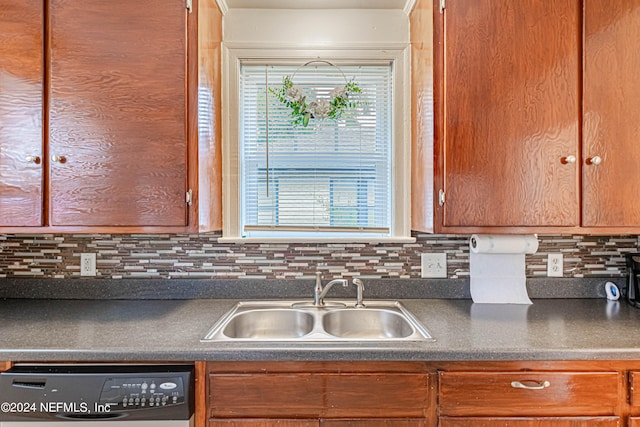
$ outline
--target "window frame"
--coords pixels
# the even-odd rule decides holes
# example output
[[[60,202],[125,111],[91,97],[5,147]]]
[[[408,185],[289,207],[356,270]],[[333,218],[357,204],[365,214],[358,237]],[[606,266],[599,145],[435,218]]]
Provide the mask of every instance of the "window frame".
[[[411,242],[415,240],[410,235],[410,151],[411,147],[410,120],[411,116],[410,101],[410,62],[408,48],[319,50],[230,48],[223,45],[223,79],[222,84],[223,126],[222,130],[223,166],[223,234],[219,241],[234,242],[344,242]],[[338,65],[376,64],[384,61],[392,63],[392,157],[391,220],[389,236],[372,236],[354,235],[337,232],[320,232],[316,235],[282,232],[267,232],[264,236],[242,237],[241,212],[240,151],[240,76],[242,63],[295,65],[319,58],[329,60]]]

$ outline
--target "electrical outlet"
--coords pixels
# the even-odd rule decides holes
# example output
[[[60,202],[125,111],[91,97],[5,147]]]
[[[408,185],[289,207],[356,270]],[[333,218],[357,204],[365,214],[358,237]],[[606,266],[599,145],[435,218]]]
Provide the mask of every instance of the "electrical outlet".
[[[447,278],[447,257],[446,253],[422,253],[421,256],[421,278]]]
[[[81,253],[80,262],[80,276],[96,276],[96,253]]]
[[[547,277],[563,277],[563,253],[549,253],[547,260]]]

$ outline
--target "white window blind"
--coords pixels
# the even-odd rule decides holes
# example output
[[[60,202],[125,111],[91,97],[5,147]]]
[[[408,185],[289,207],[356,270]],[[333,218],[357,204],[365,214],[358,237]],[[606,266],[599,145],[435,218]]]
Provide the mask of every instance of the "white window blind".
[[[241,217],[243,236],[248,237],[271,231],[299,233],[355,233],[361,235],[389,235],[391,224],[392,152],[392,69],[390,64],[380,65],[334,66],[327,64],[316,64],[304,66],[273,66],[242,64],[240,76],[240,131]],[[269,88],[279,89],[285,76],[291,77],[295,86],[301,87],[308,101],[328,99],[332,90],[344,86],[347,80],[354,80],[363,91],[349,98],[358,102],[358,107],[348,109],[339,120],[323,119],[312,119],[307,127],[292,125],[289,108],[282,104]]]

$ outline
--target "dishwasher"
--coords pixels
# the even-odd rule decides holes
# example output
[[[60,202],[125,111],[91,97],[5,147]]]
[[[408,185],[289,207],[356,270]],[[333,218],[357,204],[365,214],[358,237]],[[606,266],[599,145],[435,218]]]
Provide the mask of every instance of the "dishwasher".
[[[44,427],[49,423],[66,423],[75,427],[90,427],[110,422],[112,427],[194,427],[194,376],[193,365],[83,364],[17,364],[10,369],[0,374],[0,427]]]

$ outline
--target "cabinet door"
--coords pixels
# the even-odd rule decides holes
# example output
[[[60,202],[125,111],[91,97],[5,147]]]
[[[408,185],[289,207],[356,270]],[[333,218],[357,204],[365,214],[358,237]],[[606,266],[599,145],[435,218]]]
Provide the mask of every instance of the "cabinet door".
[[[640,68],[640,52],[636,46],[640,37],[640,0],[590,0],[585,2],[584,88],[583,171],[583,226],[619,226],[640,227],[640,208],[638,186],[640,175],[640,80],[637,73]],[[600,163],[592,161],[598,155]]]
[[[495,418],[491,417],[485,418],[473,418],[469,417],[457,418],[450,418],[445,417],[440,418],[439,427],[620,427],[620,419],[617,417],[583,417],[561,418]]]
[[[51,225],[109,226],[185,226],[187,218],[185,196],[187,177],[186,102],[186,12],[184,0],[151,1],[50,0],[50,31],[51,37],[49,142],[52,159],[50,171]]]
[[[640,427],[640,417],[630,417],[629,420],[629,427]]]
[[[443,82],[440,120],[443,127],[438,136],[443,156],[445,201],[442,222],[445,227],[486,226],[574,226],[579,224],[578,162],[572,163],[573,158],[579,158],[580,88],[580,28],[581,2],[577,0],[557,0],[551,8],[547,2],[536,0],[453,0],[446,3],[443,27]]]
[[[306,420],[284,419],[212,419],[208,421],[208,427],[245,427],[243,426],[252,427],[318,427],[319,423],[318,420]]]
[[[43,194],[43,167],[42,163],[43,149],[42,124],[43,98],[43,18],[44,8],[42,0],[0,0],[0,226],[42,226]]]

